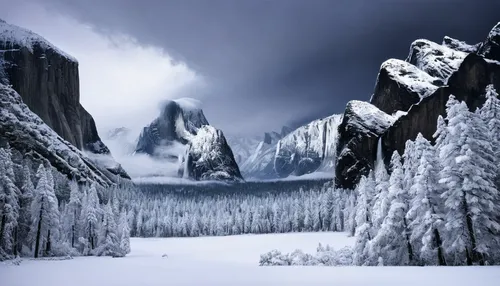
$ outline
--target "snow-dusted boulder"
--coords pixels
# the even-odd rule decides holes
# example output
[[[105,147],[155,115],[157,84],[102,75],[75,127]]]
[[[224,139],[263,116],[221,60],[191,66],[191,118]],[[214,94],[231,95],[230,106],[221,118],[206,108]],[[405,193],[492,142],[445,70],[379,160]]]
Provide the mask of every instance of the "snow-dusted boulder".
[[[342,122],[338,128],[339,138],[337,145],[337,159],[335,172],[336,182],[336,186],[344,188],[353,188],[362,176],[367,174],[372,167],[375,159],[378,139],[394,122],[396,118],[382,111],[373,105],[367,102],[353,100],[348,103],[345,110]]]
[[[481,46],[481,43],[480,43],[473,45],[467,44],[466,42],[455,39],[448,36],[445,36],[443,39],[442,45],[454,50],[463,52],[468,53],[476,53]]]
[[[492,59],[493,60],[500,61],[500,23],[499,21],[492,29],[489,33],[486,40],[483,43],[478,53],[486,58]]]
[[[440,45],[431,41],[423,39],[420,39],[415,41],[411,44],[409,57],[405,60],[431,76],[441,80],[441,85],[446,84],[451,74],[457,70],[467,54],[463,52],[454,50],[442,45]]]
[[[393,59],[389,59],[382,64],[376,82],[374,93],[371,98],[370,102],[381,110],[389,114],[393,114],[399,110],[406,111],[414,104],[433,93],[438,87],[439,79],[433,77],[409,63],[401,60]]]
[[[196,135],[192,137],[187,147],[187,158],[184,170],[187,174],[187,177],[197,180],[211,180],[234,181],[241,181],[243,180],[231,149],[227,143],[222,131],[208,125],[205,125],[198,129]]]
[[[274,169],[279,177],[286,177],[290,175],[298,176],[314,172],[322,166],[329,170],[333,169],[336,156],[336,146],[338,138],[337,131],[338,127],[342,120],[342,115],[333,115],[328,117],[314,121],[304,126],[300,127],[283,138],[279,141],[276,147],[276,154],[274,160]]]
[[[81,151],[69,142],[62,138],[53,130],[38,116],[29,109],[27,105],[23,103],[20,95],[10,87],[0,83],[0,143],[8,143],[12,149],[17,151],[25,158],[39,163],[47,161],[56,169],[70,179],[75,179],[81,182],[94,182],[106,187],[115,184],[116,177],[107,170],[102,168]],[[119,165],[109,155],[108,162],[114,162],[116,166],[110,166],[111,168],[120,169]]]
[[[81,150],[111,158],[111,153],[99,137],[93,118],[83,107],[80,103],[78,65],[76,59],[62,51],[40,36],[26,29],[0,21],[0,82],[11,85],[14,90],[22,97],[23,102],[51,128],[64,139]],[[109,171],[123,177],[129,177],[121,167],[110,167]],[[120,166],[114,163],[106,165]]]

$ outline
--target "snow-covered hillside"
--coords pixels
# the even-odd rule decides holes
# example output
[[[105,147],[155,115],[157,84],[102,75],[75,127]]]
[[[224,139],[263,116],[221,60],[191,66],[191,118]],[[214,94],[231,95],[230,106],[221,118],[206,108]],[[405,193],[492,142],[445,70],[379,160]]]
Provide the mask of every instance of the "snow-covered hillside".
[[[114,184],[114,176],[106,170],[100,167],[86,155],[61,137],[47,125],[23,103],[19,94],[11,88],[0,83],[0,144],[3,141],[9,143],[12,148],[18,151],[29,159],[40,160],[40,158],[44,158],[50,162],[53,167],[63,174],[69,177],[75,177],[79,180],[98,183],[103,186],[108,186]],[[111,156],[103,155],[101,158],[106,158],[110,168],[120,168],[119,164],[115,162]]]
[[[252,286],[258,285],[267,286],[285,285],[290,286],[341,285],[364,286],[368,285],[381,286],[420,286],[424,285],[459,286],[479,285],[484,286],[496,286],[500,278],[500,267],[334,267],[310,267],[306,266],[286,267],[259,267],[258,262],[261,254],[272,249],[288,252],[299,249],[309,252],[314,252],[319,243],[328,244],[338,248],[353,244],[354,240],[343,233],[295,233],[275,235],[250,235],[219,237],[181,238],[132,238],[131,243],[132,252],[124,258],[98,257],[83,257],[67,260],[22,260],[19,266],[6,261],[0,265],[0,276],[3,283],[10,286],[45,286],[62,285],[70,281],[76,286],[92,285],[97,286],[130,286],[145,285],[152,286],[169,284],[178,286],[205,285],[231,286],[235,285]]]

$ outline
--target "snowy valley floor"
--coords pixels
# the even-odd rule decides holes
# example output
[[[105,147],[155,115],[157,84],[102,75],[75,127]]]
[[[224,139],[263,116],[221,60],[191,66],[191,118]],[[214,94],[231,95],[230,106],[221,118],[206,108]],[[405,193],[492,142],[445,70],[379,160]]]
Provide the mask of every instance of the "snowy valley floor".
[[[0,263],[0,286],[112,286],[201,285],[233,286],[294,285],[354,285],[358,286],[389,285],[459,286],[463,285],[498,286],[500,279],[500,267],[327,267],[307,266],[258,267],[260,255],[273,249],[277,249],[283,252],[290,252],[298,248],[310,253],[314,252],[319,242],[338,248],[348,245],[352,245],[354,241],[343,233],[295,233],[291,234],[251,235],[220,237],[190,238],[136,238],[131,240],[132,252],[126,258],[92,257],[81,257],[70,260],[54,261],[39,261],[24,259],[18,267],[10,262]],[[161,255],[167,254],[168,258]]]

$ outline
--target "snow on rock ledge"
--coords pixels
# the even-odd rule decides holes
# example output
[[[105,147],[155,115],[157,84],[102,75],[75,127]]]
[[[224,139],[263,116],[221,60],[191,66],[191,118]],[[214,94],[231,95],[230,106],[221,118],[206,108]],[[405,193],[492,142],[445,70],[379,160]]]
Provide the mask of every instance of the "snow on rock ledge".
[[[462,41],[446,36],[445,36],[443,40],[443,41],[442,45],[454,50],[463,52],[468,53],[473,53],[477,52],[481,45],[480,43],[473,45],[467,44],[466,42]]]
[[[187,159],[185,172],[187,172],[188,177],[197,180],[237,181],[242,181],[243,179],[240,173],[239,169],[232,152],[221,130],[219,130],[209,125],[205,125],[200,128],[195,136],[191,140],[187,148]]]
[[[10,47],[12,49],[18,49],[22,47],[26,47],[33,54],[35,45],[44,50],[52,50],[71,61],[77,62],[76,58],[64,52],[39,35],[27,29],[6,23],[6,22],[0,19],[0,46]]]
[[[406,111],[413,105],[434,92],[438,88],[435,83],[439,83],[439,79],[433,77],[409,63],[398,59],[389,59],[382,64],[377,78],[375,89],[370,101],[374,105],[386,113],[393,114],[399,110]]]
[[[411,45],[410,52],[407,61],[428,74],[441,80],[441,85],[446,84],[448,79],[451,75],[451,74],[457,70],[467,54],[463,52],[454,50],[425,39],[415,40]]]

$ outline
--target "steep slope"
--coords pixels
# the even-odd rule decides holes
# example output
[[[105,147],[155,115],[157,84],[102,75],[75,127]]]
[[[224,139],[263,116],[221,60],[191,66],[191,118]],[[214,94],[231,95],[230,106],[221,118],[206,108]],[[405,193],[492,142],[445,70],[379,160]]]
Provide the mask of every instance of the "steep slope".
[[[276,154],[274,160],[274,169],[277,175],[282,178],[291,175],[298,176],[314,172],[322,167],[328,169],[333,167],[336,155],[337,133],[337,129],[342,120],[342,115],[333,115],[322,119],[316,120],[304,126],[300,127],[283,138],[278,143],[276,147]]]
[[[235,181],[242,180],[239,168],[234,158],[233,153],[221,131],[209,126],[198,101],[191,99],[180,99],[166,102],[159,116],[152,123],[145,127],[139,137],[135,150],[135,154],[147,154],[156,160],[172,162],[177,168],[179,176],[196,180],[216,180]]]
[[[57,170],[71,179],[75,179],[81,182],[95,182],[103,186],[109,186],[115,183],[116,177],[110,173],[105,169],[99,168],[92,160],[70,143],[63,139],[59,135],[43,122],[41,118],[32,112],[22,100],[20,95],[10,87],[0,83],[0,143],[9,144],[13,150],[18,151],[25,158],[39,163],[47,161]]]
[[[108,163],[112,158],[109,150],[100,139],[93,118],[80,104],[78,62],[72,57],[60,50],[40,36],[28,30],[12,25],[0,20],[0,59],[1,63],[0,82],[11,85],[21,96],[24,103],[52,129],[63,138],[80,150],[100,155],[106,155]],[[129,177],[120,166],[115,162],[108,165],[110,172],[125,177]]]

